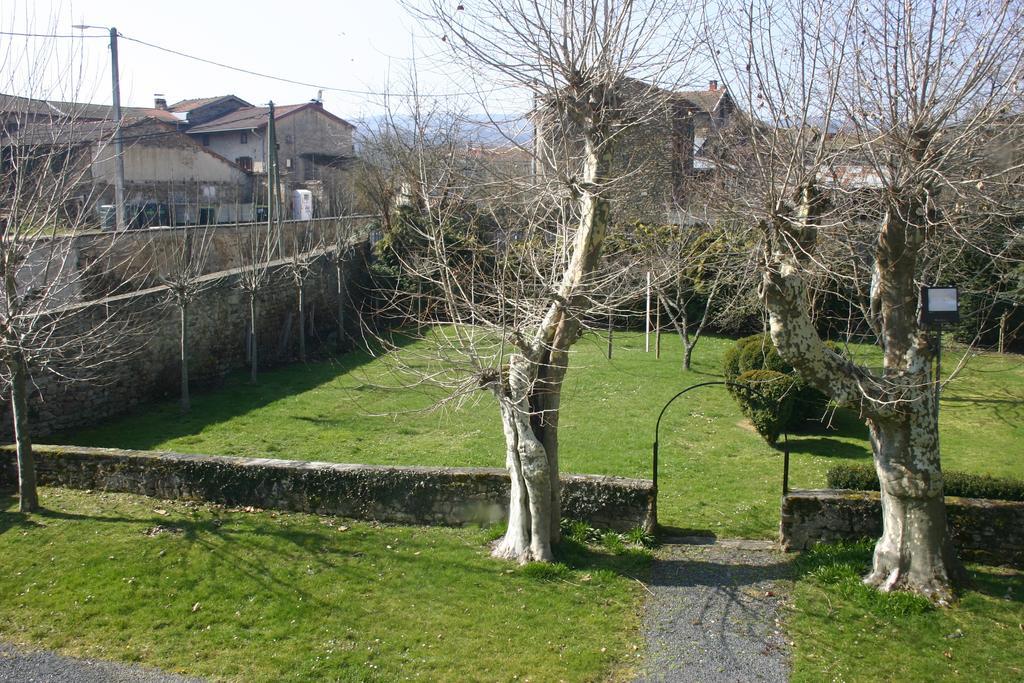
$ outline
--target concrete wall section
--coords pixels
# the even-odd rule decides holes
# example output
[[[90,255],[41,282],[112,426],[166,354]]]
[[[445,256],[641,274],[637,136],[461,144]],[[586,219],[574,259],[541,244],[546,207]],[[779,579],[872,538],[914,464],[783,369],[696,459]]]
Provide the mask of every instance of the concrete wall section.
[[[791,492],[783,498],[780,533],[783,548],[788,551],[805,550],[816,544],[879,537],[882,531],[880,494],[876,492],[833,490],[805,490]],[[947,497],[946,502],[948,528],[955,548],[963,559],[991,563],[1007,563],[1024,568],[1024,502],[1016,502]]]
[[[174,500],[199,500],[233,505],[324,514],[384,522],[424,525],[453,525],[497,523],[507,517],[509,478],[505,470],[486,468],[437,468],[374,466],[58,446],[36,446],[37,469],[41,485],[133,493]],[[652,485],[651,481],[589,476],[563,476],[563,516],[622,531],[651,525]],[[0,478],[6,477],[8,485],[16,481],[15,458],[11,447],[0,453]]]

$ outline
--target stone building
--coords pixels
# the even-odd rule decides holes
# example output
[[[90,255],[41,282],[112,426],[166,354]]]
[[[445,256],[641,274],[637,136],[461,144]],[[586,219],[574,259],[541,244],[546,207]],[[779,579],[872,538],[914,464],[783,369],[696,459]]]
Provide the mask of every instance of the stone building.
[[[126,217],[130,227],[225,222],[250,219],[253,201],[251,177],[243,168],[207,149],[177,130],[177,126],[161,117],[134,113],[121,127],[124,160]],[[65,213],[71,218],[85,217],[89,220],[100,220],[101,207],[112,206],[114,202],[116,124],[109,120],[49,119],[20,125],[3,139],[4,163],[14,172],[23,172],[34,165],[60,163],[62,177],[59,182],[70,183],[73,187],[62,193]]]
[[[353,133],[356,127],[328,111],[319,100],[301,104],[275,106],[275,122],[278,146],[278,160],[286,206],[293,190],[304,189],[312,191],[316,206],[329,208],[338,195],[347,191],[347,172],[354,158]],[[206,117],[212,107],[224,108],[242,101],[230,96],[204,101],[179,102],[170,107],[169,111],[184,111],[187,107],[190,124],[185,132],[205,147],[255,174],[265,174],[268,152],[266,140],[269,121],[269,107],[240,106],[211,120]],[[255,191],[259,198],[262,187],[258,182]],[[204,120],[197,124],[191,124],[191,120]],[[322,208],[316,212],[323,215]]]
[[[268,107],[256,107],[233,95],[184,100],[168,106],[165,98],[158,96],[152,108],[122,107],[122,136],[125,147],[125,206],[134,226],[232,222],[261,219],[260,206],[266,206],[266,134],[269,118]],[[83,180],[77,209],[92,211],[100,222],[98,207],[113,205],[114,137],[116,129],[112,107],[0,95],[0,143],[7,148],[29,144],[51,152],[61,146],[88,169],[74,173]],[[304,189],[313,192],[315,216],[340,215],[349,203],[349,169],[354,158],[353,125],[326,110],[319,100],[276,108],[278,151],[285,210],[288,214],[293,190]]]
[[[623,123],[616,135],[615,165],[611,184],[606,189],[612,200],[613,221],[620,225],[643,223],[680,223],[693,181],[714,168],[702,155],[705,146],[729,121],[736,109],[734,101],[716,81],[711,81],[707,90],[691,91],[670,91],[638,81],[626,81],[620,94]],[[551,122],[544,107],[535,110],[535,139],[538,175],[550,174],[556,166],[573,163],[571,145],[565,144],[573,138],[565,135],[568,126]]]

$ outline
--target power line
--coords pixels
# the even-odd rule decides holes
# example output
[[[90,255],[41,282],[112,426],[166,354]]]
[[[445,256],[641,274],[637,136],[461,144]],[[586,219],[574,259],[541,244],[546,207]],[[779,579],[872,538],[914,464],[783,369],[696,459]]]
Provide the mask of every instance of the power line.
[[[20,37],[54,38],[68,38],[72,39],[81,38],[107,38],[108,36],[76,34],[52,34],[36,33],[18,32],[0,31],[0,35]]]
[[[118,36],[125,40],[140,44],[161,51],[188,59],[249,75],[285,83],[335,92],[358,95],[381,96],[393,96],[401,93],[344,88],[296,80],[290,78],[268,74],[200,57],[124,35],[119,32]],[[437,94],[428,93],[427,97],[451,97],[480,96],[480,91],[465,91],[460,92]],[[511,89],[508,85],[502,89]]]
[[[413,95],[413,93],[404,93],[354,89],[318,84],[260,72],[201,57],[125,35],[118,30],[118,38],[183,58],[256,77],[294,85],[347,94],[379,97]],[[107,38],[107,35],[25,33],[0,31],[0,35],[59,39],[92,38]],[[427,98],[446,97],[478,97],[484,94],[479,90],[446,93],[423,93]],[[514,86],[496,86],[492,84],[489,92],[497,90],[514,90]]]

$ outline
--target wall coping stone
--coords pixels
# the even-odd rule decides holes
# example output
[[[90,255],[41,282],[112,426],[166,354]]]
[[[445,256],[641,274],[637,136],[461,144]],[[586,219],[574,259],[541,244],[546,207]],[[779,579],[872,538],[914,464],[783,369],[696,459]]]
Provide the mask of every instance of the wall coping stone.
[[[142,494],[159,498],[195,500],[305,512],[314,512],[381,521],[430,525],[455,525],[499,521],[507,515],[509,474],[502,468],[373,465],[132,450],[128,449],[39,444],[33,446],[39,484]],[[562,474],[564,516],[623,531],[637,527],[652,528],[653,481],[610,476]],[[0,446],[0,484],[17,482],[15,445]],[[244,478],[244,486],[231,479],[231,472]]]

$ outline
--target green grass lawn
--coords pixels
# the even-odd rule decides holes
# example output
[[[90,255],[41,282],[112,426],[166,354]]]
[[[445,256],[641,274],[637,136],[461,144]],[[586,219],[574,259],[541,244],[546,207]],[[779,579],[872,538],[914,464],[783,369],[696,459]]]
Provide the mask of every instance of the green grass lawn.
[[[617,555],[569,541],[559,545],[559,564],[519,567],[489,558],[487,543],[494,532],[476,529],[418,528],[371,525],[303,514],[249,512],[121,494],[104,494],[43,488],[41,513],[22,516],[8,493],[0,496],[0,639],[59,650],[66,654],[130,661],[219,680],[266,681],[297,680],[383,681],[420,680],[489,680],[584,681],[626,678],[642,653],[638,619],[643,590],[633,577],[645,578],[650,560],[649,552],[625,549]]]
[[[559,564],[518,567],[488,558],[487,544],[497,530],[382,526],[303,514],[231,509],[211,505],[159,501],[139,496],[43,488],[43,513],[19,514],[11,494],[0,495],[0,639],[80,656],[128,661],[217,680],[274,681],[524,680],[553,681],[630,680],[644,657],[638,613],[649,566],[649,552],[620,547],[617,554],[566,539],[558,548]],[[793,647],[793,681],[1010,681],[1024,678],[1021,644],[1024,634],[1024,574],[1016,570],[971,566],[971,585],[952,607],[936,609],[923,599],[904,594],[881,595],[859,583],[871,560],[869,543],[822,547],[788,560],[794,584],[785,626]]]
[[[905,594],[881,594],[863,585],[860,579],[870,568],[871,544],[819,546],[795,561],[798,579],[794,589],[792,611],[787,620],[787,631],[794,644],[792,682],[797,683],[827,681],[901,682],[906,681],[1024,681],[1024,572],[1004,568],[969,566],[970,586],[950,608],[934,608],[923,598]]]
[[[233,375],[220,390],[194,395],[192,413],[181,417],[173,400],[153,405],[95,428],[57,437],[56,441],[84,445],[374,464],[469,466],[503,466],[503,443],[495,405],[489,394],[480,391],[479,400],[456,409],[425,413],[438,394],[399,388],[387,365],[358,351],[335,360],[286,367],[262,373],[258,386],[247,385],[245,374]],[[673,404],[662,423],[659,521],[664,525],[730,537],[773,537],[777,530],[782,471],[782,453],[769,447],[754,433],[722,386],[694,390]],[[590,335],[575,346],[566,383],[561,422],[561,462],[564,471],[650,478],[654,423],[662,406],[678,391],[694,383],[720,379],[721,356],[732,340],[708,336],[700,341],[690,373],[681,369],[681,348],[675,337],[665,336],[661,360],[645,352],[642,334],[617,334],[612,361],[605,358],[605,339]],[[941,426],[944,468],[997,475],[1024,476],[1024,359],[985,353],[972,359],[943,395]],[[837,463],[870,460],[866,429],[854,414],[839,410],[831,427],[792,437],[791,486],[823,487],[827,468]],[[851,350],[871,365],[880,358],[874,348],[858,347]],[[944,367],[954,367],[956,353],[947,350]]]

